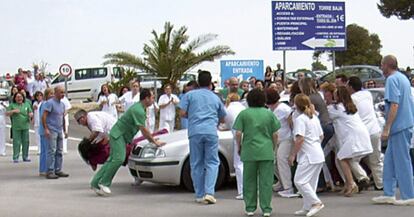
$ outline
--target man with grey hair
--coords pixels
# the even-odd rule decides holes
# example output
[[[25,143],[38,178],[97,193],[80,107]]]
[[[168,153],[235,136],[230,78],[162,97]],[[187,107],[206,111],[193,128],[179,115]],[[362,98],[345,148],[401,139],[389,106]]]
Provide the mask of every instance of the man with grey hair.
[[[58,86],[54,88],[54,97],[46,101],[44,105],[44,111],[42,115],[42,126],[43,124],[45,138],[48,140],[47,161],[47,169],[48,171],[46,177],[48,179],[56,179],[60,177],[67,177],[70,176],[62,171],[63,157],[63,139],[64,135],[67,139],[67,131],[64,129],[65,121],[64,117],[65,113],[65,106],[61,100],[64,96],[65,92],[64,88],[62,86]]]
[[[398,71],[397,58],[391,55],[387,55],[382,59],[381,68],[386,79],[385,93],[384,98],[385,104],[386,122],[381,137],[382,141],[388,141],[388,144],[384,160],[383,176],[384,196],[374,197],[373,202],[380,204],[414,205],[414,194],[413,173],[409,151],[412,134],[412,129],[414,125],[414,106],[411,94],[410,83],[404,74]],[[396,191],[396,186],[398,186],[400,192],[401,200],[396,201],[395,197]]]
[[[108,136],[111,129],[116,122],[117,120],[111,115],[105,112],[100,111],[86,112],[85,110],[81,109],[74,114],[74,117],[78,124],[86,127],[90,130],[91,134],[90,133],[89,140],[93,143],[98,143],[102,141],[103,141],[108,144],[109,138]]]

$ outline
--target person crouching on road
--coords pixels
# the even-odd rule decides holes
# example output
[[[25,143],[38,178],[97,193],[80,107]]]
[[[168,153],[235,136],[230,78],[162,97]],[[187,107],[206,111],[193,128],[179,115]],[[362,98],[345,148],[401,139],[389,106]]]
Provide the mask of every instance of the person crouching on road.
[[[319,175],[322,169],[323,163],[325,160],[323,151],[321,145],[323,138],[323,131],[319,120],[315,113],[313,105],[312,105],[309,97],[304,94],[297,94],[294,99],[294,103],[299,114],[294,120],[293,127],[294,145],[289,157],[289,163],[292,167],[294,164],[295,158],[297,158],[298,165],[295,173],[294,182],[301,195],[303,196],[303,202],[304,204],[302,209],[294,213],[295,215],[312,216],[321,210],[324,206],[320,199],[318,197],[316,193]]]
[[[113,178],[125,159],[126,151],[126,144],[132,140],[139,130],[148,141],[159,147],[165,145],[165,143],[154,139],[147,128],[145,126],[146,115],[145,110],[148,106],[152,105],[154,101],[154,93],[148,89],[143,89],[140,95],[140,101],[133,104],[118,120],[109,132],[110,155],[107,161],[94,176],[91,182],[91,188],[99,195],[107,195],[111,194],[110,186],[111,186]]]
[[[274,147],[276,146],[278,136],[277,131],[281,128],[280,123],[272,112],[265,108],[265,94],[262,90],[255,88],[248,93],[247,100],[249,108],[242,111],[237,117],[233,127],[236,132],[236,141],[238,145],[239,153],[243,162],[243,193],[245,204],[245,211],[248,216],[253,216],[257,206],[258,193],[259,197],[260,206],[264,216],[270,216],[272,209],[271,205],[272,195],[272,186],[274,178]]]

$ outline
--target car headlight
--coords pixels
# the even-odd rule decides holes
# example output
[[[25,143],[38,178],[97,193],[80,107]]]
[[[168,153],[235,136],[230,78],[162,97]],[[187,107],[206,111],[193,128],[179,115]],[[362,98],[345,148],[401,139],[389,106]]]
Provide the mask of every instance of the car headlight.
[[[161,158],[166,157],[165,151],[159,148],[152,144],[147,144],[149,145],[144,146],[141,151],[139,157],[140,158]]]

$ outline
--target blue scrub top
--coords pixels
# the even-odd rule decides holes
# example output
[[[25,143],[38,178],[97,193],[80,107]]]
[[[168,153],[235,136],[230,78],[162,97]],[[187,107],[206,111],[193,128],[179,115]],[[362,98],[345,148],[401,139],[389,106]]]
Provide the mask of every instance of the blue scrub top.
[[[188,136],[190,137],[198,134],[209,135],[217,135],[217,128],[218,122],[220,118],[224,118],[226,114],[225,109],[223,104],[219,98],[215,93],[210,90],[206,88],[201,88],[196,90],[193,90],[185,94],[179,104],[179,108],[187,112],[188,116]]]
[[[391,135],[399,132],[408,128],[412,128],[414,124],[414,105],[412,100],[410,83],[406,76],[398,71],[386,78],[385,93],[384,97],[385,103],[385,107],[386,117],[387,119],[390,108],[392,102],[398,104],[398,109],[396,117],[391,127],[390,132]]]

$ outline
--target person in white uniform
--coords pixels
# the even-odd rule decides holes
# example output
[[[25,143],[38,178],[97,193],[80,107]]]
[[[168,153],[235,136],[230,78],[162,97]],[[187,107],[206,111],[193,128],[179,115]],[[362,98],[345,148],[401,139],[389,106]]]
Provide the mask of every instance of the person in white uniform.
[[[146,108],[146,116],[147,114],[146,125],[147,129],[151,132],[149,133],[154,133],[156,128],[155,129],[156,119],[156,114],[158,113],[159,109],[159,108],[158,104],[154,101],[154,103],[150,106]]]
[[[369,156],[363,159],[371,171],[375,185],[376,189],[383,189],[383,182],[382,178],[383,170],[383,155],[381,151],[381,129],[377,119],[375,110],[374,108],[372,94],[368,91],[362,89],[362,82],[357,76],[353,76],[348,79],[347,88],[350,94],[352,99],[358,110],[358,113],[368,130],[370,135],[370,139],[373,151]],[[351,162],[351,167],[352,171],[360,186],[366,188],[370,185],[369,181],[370,181],[364,169],[360,165],[358,160]]]
[[[111,129],[116,122],[117,120],[111,115],[107,113],[102,111],[86,112],[85,110],[81,109],[75,113],[74,117],[78,124],[85,126],[89,129],[91,133],[89,137],[89,140],[93,143],[100,143],[102,140],[105,144],[109,142],[109,138],[108,136]]]
[[[71,104],[66,96],[65,97],[61,99],[61,101],[65,106],[65,117],[64,115],[65,120],[64,131],[62,132],[68,132],[69,124],[69,116],[68,111],[72,108]],[[67,145],[67,141],[68,141],[67,137],[64,136],[63,139],[63,153],[67,154],[66,153],[68,152]]]
[[[298,163],[294,179],[294,182],[297,188],[303,197],[303,206],[301,210],[295,212],[294,215],[312,216],[319,212],[325,206],[318,197],[316,192],[319,176],[325,159],[321,144],[323,137],[323,131],[319,120],[308,96],[303,94],[299,94],[294,97],[294,102],[298,116],[293,119],[293,129],[294,145],[288,159],[289,165],[293,166],[295,159]]]
[[[133,80],[130,85],[131,85],[131,90],[122,95],[119,99],[124,108],[124,112],[126,112],[135,102],[139,102],[140,96],[140,91],[139,93],[140,87],[140,82],[137,80]]]
[[[6,154],[6,145],[5,147],[6,139],[6,109],[8,105],[4,102],[2,102],[4,101],[0,102],[0,156],[5,156]]]
[[[43,101],[43,93],[39,91],[38,91],[34,93],[34,99],[35,101],[33,102],[34,120],[34,128],[36,140],[36,144],[38,148],[38,154],[40,154],[41,150],[41,141],[40,137],[39,128],[41,122],[39,114],[40,107]]]
[[[293,141],[291,129],[288,122],[288,119],[292,111],[291,107],[284,103],[279,101],[281,99],[279,94],[277,90],[268,88],[266,91],[266,95],[267,101],[266,103],[268,107],[274,114],[281,123],[281,127],[278,132],[278,143],[276,151],[276,157],[275,173],[279,180],[280,180],[284,190],[278,192],[279,195],[287,198],[300,196],[294,193],[292,178],[291,167],[289,166],[288,159],[293,145]]]
[[[368,130],[357,113],[357,108],[353,102],[349,93],[345,86],[339,86],[333,95],[337,104],[332,104],[328,106],[329,117],[334,121],[335,131],[338,141],[339,150],[337,153],[337,157],[340,161],[341,166],[345,177],[345,188],[344,195],[348,197],[352,196],[352,194],[359,192],[358,186],[354,182],[350,166],[350,163],[353,158],[361,158],[371,153],[372,153],[372,147]]]
[[[111,115],[116,119],[118,119],[116,104],[118,101],[118,97],[110,91],[108,84],[103,84],[101,87],[101,91],[100,95],[98,99],[98,103],[100,107],[101,111],[105,112]]]
[[[170,134],[174,131],[175,122],[176,106],[180,101],[178,97],[174,94],[172,94],[172,86],[168,84],[164,87],[164,90],[165,94],[161,95],[161,96],[158,101],[158,103],[160,110],[160,120],[159,129],[167,129]]]
[[[236,93],[231,93],[227,95],[226,104],[226,109],[225,124],[227,129],[232,129],[233,127],[235,121],[239,113],[245,109],[245,107],[240,101],[240,96]],[[238,195],[235,198],[238,200],[243,200],[243,163],[240,159],[240,156],[238,152],[238,149],[235,136],[236,131],[232,130],[233,138],[233,165],[235,169],[237,186]]]

